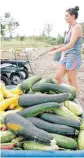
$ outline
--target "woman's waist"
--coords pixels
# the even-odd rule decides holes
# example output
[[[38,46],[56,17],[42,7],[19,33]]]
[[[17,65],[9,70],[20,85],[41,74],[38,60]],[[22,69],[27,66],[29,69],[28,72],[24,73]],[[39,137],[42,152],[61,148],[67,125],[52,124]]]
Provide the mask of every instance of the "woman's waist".
[[[73,56],[80,56],[81,54],[81,50],[72,49],[64,52],[63,51],[63,55],[66,56],[68,55]]]
[[[65,52],[63,52],[61,56],[61,59],[59,60],[66,59],[75,59],[80,58],[81,60],[81,54],[80,53],[78,54],[71,53],[65,54]]]

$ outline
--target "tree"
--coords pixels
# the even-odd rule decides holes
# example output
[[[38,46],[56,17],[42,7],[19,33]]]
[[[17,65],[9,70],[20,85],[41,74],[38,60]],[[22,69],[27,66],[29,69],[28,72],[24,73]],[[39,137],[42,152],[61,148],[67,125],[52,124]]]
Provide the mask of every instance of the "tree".
[[[9,33],[10,38],[12,38],[12,34],[15,29],[16,31],[16,29],[19,25],[18,21],[17,21],[13,18],[9,12],[6,12],[2,18],[1,16],[1,23],[0,21],[1,27],[1,33],[2,37],[7,33]]]
[[[44,29],[42,35],[43,33],[43,36],[47,35],[49,37],[52,30],[53,25],[49,24],[45,24]]]
[[[42,31],[42,36],[45,36],[45,30]]]
[[[3,37],[5,34],[5,24],[3,22],[2,18],[0,16],[0,32]]]
[[[6,18],[10,18],[11,16],[12,15],[8,12],[6,12],[4,16]]]
[[[5,25],[1,24],[0,27],[1,31],[1,35],[4,36],[5,34]]]

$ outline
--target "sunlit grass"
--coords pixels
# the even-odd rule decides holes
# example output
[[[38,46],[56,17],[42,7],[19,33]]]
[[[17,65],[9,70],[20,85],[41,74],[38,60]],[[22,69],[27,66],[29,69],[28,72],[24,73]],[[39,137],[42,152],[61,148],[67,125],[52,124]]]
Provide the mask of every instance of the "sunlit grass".
[[[28,38],[27,38],[21,41],[19,38],[10,40],[2,41],[1,43],[1,47],[2,51],[6,51],[11,49],[11,48],[15,49],[20,48],[20,49],[29,48],[36,48],[34,47],[39,48],[41,48],[48,47],[52,45],[55,45],[56,44],[56,40],[55,39],[53,40],[52,38],[44,37],[30,37]]]

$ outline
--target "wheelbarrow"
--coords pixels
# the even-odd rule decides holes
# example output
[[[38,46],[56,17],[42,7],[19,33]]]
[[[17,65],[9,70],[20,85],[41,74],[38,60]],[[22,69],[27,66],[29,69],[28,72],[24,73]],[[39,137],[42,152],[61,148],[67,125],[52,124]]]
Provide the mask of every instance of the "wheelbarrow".
[[[9,59],[11,60],[7,59],[1,59],[1,64],[6,63],[13,64],[11,65],[17,66],[17,70],[18,68],[20,72],[24,77],[26,80],[28,78],[30,73],[33,74],[34,74],[32,69],[28,56],[28,52],[27,54],[26,50],[24,50],[24,54],[26,58],[26,60],[18,60],[16,56],[16,55],[20,56],[21,55],[15,52],[17,51],[13,49],[11,50],[14,55],[15,59]],[[28,70],[28,64],[29,66],[31,71]]]
[[[6,63],[4,63],[0,65],[1,72],[0,70],[1,81],[6,85],[11,85],[12,84],[16,85],[20,83],[21,83],[22,80],[24,80],[24,75],[23,77],[22,73],[20,73],[21,68],[18,67],[12,64]]]

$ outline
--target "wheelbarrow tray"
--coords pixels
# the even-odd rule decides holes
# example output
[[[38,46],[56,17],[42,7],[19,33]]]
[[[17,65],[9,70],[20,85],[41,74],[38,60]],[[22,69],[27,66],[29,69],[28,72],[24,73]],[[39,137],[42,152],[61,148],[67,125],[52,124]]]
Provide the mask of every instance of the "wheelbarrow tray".
[[[12,64],[6,63],[0,65],[1,73],[7,73],[16,72],[17,71],[17,67]]]
[[[28,63],[28,61],[22,60],[13,60],[5,59],[1,59],[1,64],[6,63],[14,64],[15,65],[22,66]]]

